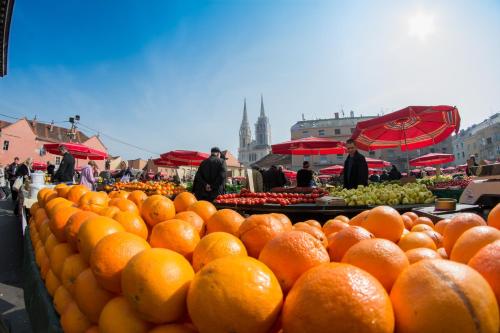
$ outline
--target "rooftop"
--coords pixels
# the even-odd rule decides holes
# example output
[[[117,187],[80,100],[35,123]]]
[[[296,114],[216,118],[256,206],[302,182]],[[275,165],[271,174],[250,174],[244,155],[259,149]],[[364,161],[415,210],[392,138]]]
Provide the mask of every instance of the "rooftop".
[[[67,128],[41,122],[35,120],[31,120],[25,119],[28,123],[32,129],[36,136],[38,140],[52,142],[70,142],[69,138],[67,133],[71,130]],[[74,142],[82,143],[88,140],[90,138],[81,131],[77,130],[76,135]],[[2,120],[0,120],[0,129],[7,127],[13,124],[13,123]]]

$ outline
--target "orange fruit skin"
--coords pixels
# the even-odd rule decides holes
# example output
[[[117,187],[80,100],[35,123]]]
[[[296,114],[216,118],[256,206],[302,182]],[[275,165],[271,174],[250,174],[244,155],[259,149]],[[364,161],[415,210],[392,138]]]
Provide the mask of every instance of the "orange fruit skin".
[[[446,251],[443,247],[441,247],[437,249],[436,252],[438,252],[438,253],[442,258],[443,259],[449,259],[449,257]]]
[[[483,247],[497,240],[500,240],[500,230],[489,226],[476,226],[478,227],[473,227],[465,231],[457,240],[454,245],[450,255],[450,260],[451,260],[467,264],[472,257]]]
[[[91,217],[95,217],[98,215],[94,213],[86,211],[78,211],[69,218],[64,229],[65,236],[68,243],[72,248],[75,252],[78,248],[77,245],[77,235],[81,225],[88,219]]]
[[[61,284],[59,280],[55,274],[53,273],[51,269],[50,268],[47,272],[45,280],[45,284],[47,291],[48,292],[50,296],[54,296],[55,292],[57,289]]]
[[[40,228],[39,237],[43,244],[44,244],[51,233],[49,225],[49,220],[47,219],[45,219],[40,226]]]
[[[290,219],[285,214],[279,213],[271,213],[270,215],[282,223],[285,231],[291,231],[292,229],[292,223]]]
[[[86,333],[99,333],[99,329],[97,325],[92,325],[92,326],[88,328],[85,332]]]
[[[75,253],[70,246],[66,243],[57,244],[53,249],[51,253],[50,260],[50,265],[52,272],[56,275],[58,279],[60,279],[64,262],[68,257]]]
[[[95,192],[91,191],[86,193],[79,198],[78,204],[79,208],[86,211],[91,211],[97,213],[108,206],[109,199],[105,192]]]
[[[44,244],[44,248],[47,255],[50,259],[51,254],[53,249],[56,245],[61,244],[53,234],[51,232],[47,238]]]
[[[88,268],[87,264],[79,254],[73,254],[65,259],[62,270],[61,275],[61,283],[71,295],[75,295],[75,284],[76,280],[82,271]]]
[[[427,224],[413,224],[415,225],[411,228],[411,232],[418,232],[429,231],[433,231],[434,229],[430,226]]]
[[[116,297],[107,303],[103,310],[99,319],[99,333],[147,333],[151,325],[140,318],[131,305],[124,297]]]
[[[206,223],[205,226],[206,234],[209,234],[213,232],[224,232],[229,233],[235,236],[238,236],[239,229],[245,218],[235,211],[231,209],[221,209],[212,215]]]
[[[314,220],[307,220],[303,222],[311,226],[319,229],[322,230],[322,226],[321,225],[318,221]]]
[[[40,225],[41,225],[43,221],[44,221],[49,218],[48,217],[44,208],[38,208],[34,215],[35,225],[38,232],[40,232]]]
[[[431,230],[434,230],[434,224],[430,218],[426,217],[418,217],[417,219],[412,222],[414,222],[413,224],[414,226],[419,224],[423,224],[427,225],[431,227]]]
[[[410,263],[411,264],[412,264],[424,259],[442,259],[441,255],[437,252],[431,249],[427,248],[415,248],[407,251],[405,253]]]
[[[427,230],[425,231],[423,231],[423,233],[430,237],[434,242],[437,248],[442,247],[443,239],[442,235],[436,231],[432,230],[433,231]]]
[[[175,207],[176,212],[181,212],[185,211],[193,204],[197,201],[196,197],[191,193],[186,191],[178,194],[175,198],[173,202]]]
[[[361,226],[363,222],[367,216],[370,211],[371,210],[365,210],[363,211],[352,218],[350,219],[348,223],[352,226]]]
[[[123,198],[114,198],[109,201],[109,206],[113,206],[119,208],[119,210],[123,212],[127,211],[137,215],[139,215],[139,210],[135,203],[130,200]]]
[[[361,227],[357,226],[351,226],[351,227],[343,229],[330,236],[328,246],[328,251],[331,261],[340,262],[342,258],[349,248],[360,241],[366,239],[374,238],[373,234]]]
[[[404,214],[400,216],[403,218],[403,222],[405,226],[406,230],[411,230],[414,224],[413,220],[407,215]]]
[[[146,224],[140,216],[128,211],[124,212],[122,211],[117,213],[113,217],[113,219],[119,222],[123,226],[126,231],[134,234],[144,239],[148,239],[148,234],[149,232]]]
[[[153,228],[151,233],[150,242],[151,246],[157,248],[164,248],[172,250],[179,253],[184,256],[189,260],[191,260],[194,249],[200,240],[199,233],[193,225],[183,220],[172,219],[156,224]]]
[[[127,199],[135,203],[136,205],[139,209],[139,211],[142,207],[143,202],[148,198],[147,194],[140,190],[134,190],[128,195]]]
[[[122,198],[127,199],[130,194],[130,192],[123,190],[117,190],[119,191],[114,191],[110,192],[108,196],[109,196],[110,199],[118,198]]]
[[[472,213],[459,213],[454,216],[450,222],[446,227],[444,231],[443,238],[443,246],[448,254],[451,254],[452,249],[457,239],[467,230],[475,226],[480,226],[487,225],[483,218],[476,214]]]
[[[434,229],[436,231],[442,235],[444,234],[444,231],[447,226],[451,221],[451,219],[444,219],[439,221],[435,224]]]
[[[323,232],[321,228],[314,227],[309,224],[303,222],[299,222],[301,223],[298,223],[293,226],[293,230],[298,231],[302,231],[307,233],[311,235],[321,242],[325,248],[328,246],[328,241],[327,237]]]
[[[337,220],[347,223],[349,223],[350,219],[347,216],[343,215],[338,215],[332,220]]]
[[[65,199],[58,197],[53,199],[46,204],[46,210],[47,216],[48,216],[50,220],[56,212],[61,209],[65,207],[69,207],[74,205],[74,203]]]
[[[107,217],[112,218],[118,213],[122,211],[117,207],[115,206],[108,206],[98,211],[98,213],[99,215]]]
[[[492,243],[487,245],[478,251],[469,261],[468,265],[478,271],[489,284],[495,294],[497,300],[497,304],[500,304],[500,278],[499,280],[500,273],[500,241],[496,241]]]
[[[156,326],[156,327],[149,331],[149,333],[197,333],[196,329],[190,326],[183,324],[167,324],[165,325]]]
[[[236,237],[228,233],[222,232],[214,232],[202,238],[194,250],[192,258],[192,265],[195,272],[199,271],[203,267],[210,262],[216,259],[227,256],[234,255],[247,256],[247,252],[243,243]]]
[[[387,239],[396,243],[400,238],[405,228],[403,220],[398,212],[390,206],[379,206],[370,210],[365,219],[360,225],[372,233],[373,233],[375,237]]]
[[[248,254],[254,258],[258,258],[260,252],[267,242],[279,234],[285,231],[285,225],[271,215],[267,214],[254,214],[244,220],[239,229],[239,237],[246,246]]]
[[[266,332],[270,330],[278,316],[282,305],[283,295],[278,282],[271,270],[261,262],[251,257],[230,256],[217,259],[209,263],[197,273],[190,286],[187,301],[188,311],[193,323],[201,333],[218,332],[232,332],[245,333]]]
[[[90,218],[81,225],[77,235],[78,245],[78,249],[83,259],[88,263],[90,259],[91,252],[98,242],[103,238],[108,235],[116,232],[125,231],[122,225],[118,222],[110,218],[99,216]]]
[[[433,250],[437,249],[435,242],[429,236],[422,232],[415,232],[413,231],[402,237],[397,244],[403,251],[407,251],[411,249],[418,248],[428,248]]]
[[[375,238],[363,240],[352,246],[345,254],[341,262],[353,265],[362,269],[374,276],[389,293],[398,276],[403,270],[409,266],[409,262],[407,257],[403,251],[394,243],[388,240]]]
[[[157,223],[171,219],[173,219],[175,215],[175,206],[171,200],[161,195],[152,195],[142,203],[141,212],[142,217],[147,224],[152,227]]]
[[[75,282],[75,286],[74,299],[80,309],[92,323],[97,323],[102,310],[107,303],[115,296],[112,293],[104,289],[99,285],[92,272],[89,268],[87,268],[79,274]]]
[[[466,265],[442,259],[425,259],[409,266],[397,279],[390,294],[396,319],[396,331],[409,333],[424,332],[497,332],[499,327],[499,315],[494,294],[488,284],[480,274]]]
[[[49,226],[52,232],[57,239],[61,242],[66,242],[65,227],[70,217],[74,214],[80,211],[79,209],[71,206],[69,207],[65,207],[55,212],[52,217],[49,221]]]
[[[65,333],[77,333],[84,332],[91,327],[91,323],[88,319],[79,309],[75,302],[70,302],[66,307],[64,312],[61,316],[60,321],[61,327]]]
[[[310,269],[299,278],[289,293],[283,306],[282,319],[283,331],[289,333],[301,333],[308,332],[312,333],[327,332],[381,332],[392,333],[394,328],[394,320],[393,311],[390,300],[384,288],[374,277],[362,270],[349,264],[333,263],[326,263]]]
[[[90,192],[90,191],[86,186],[82,185],[73,185],[67,194],[67,199],[71,201],[76,204],[78,203],[80,199],[85,193]]]
[[[57,289],[54,295],[53,303],[56,311],[59,315],[61,315],[69,304],[73,301],[71,294],[67,291],[65,287],[61,285]]]
[[[121,293],[121,274],[125,266],[132,257],[141,252],[150,248],[150,245],[142,238],[134,234],[126,232],[117,232],[104,237],[97,244],[91,253],[90,264],[91,269],[98,283],[105,289],[114,293]]]
[[[196,202],[189,206],[188,211],[192,211],[196,213],[206,222],[210,219],[211,216],[217,212],[217,210],[215,206],[211,203],[207,201],[203,200],[200,200]]]
[[[259,256],[259,260],[265,264],[272,270],[279,282],[284,293],[288,292],[299,277],[309,269],[320,264],[329,262],[330,260],[328,253],[322,243],[308,233],[300,231],[289,231],[278,235],[267,243],[262,250]]]
[[[498,203],[490,212],[487,219],[487,222],[489,226],[494,227],[498,229],[500,229],[500,203]]]
[[[332,219],[330,220],[329,220],[323,225],[322,229],[325,235],[327,236],[332,233],[340,231],[341,229],[348,228],[349,224],[340,220]]]
[[[204,226],[205,222],[204,221],[199,215],[192,211],[182,211],[184,212],[177,213],[174,218],[175,219],[180,219],[191,223],[198,231],[201,238],[204,234]]]
[[[145,320],[158,324],[173,322],[180,319],[185,314],[185,304],[189,286],[194,276],[194,272],[189,262],[182,255],[170,250],[158,248],[146,250],[133,257],[127,264],[122,273],[122,284],[123,294],[127,299],[131,305]]]
[[[406,212],[401,215],[407,216],[413,221],[414,221],[419,217],[416,213],[412,212]]]

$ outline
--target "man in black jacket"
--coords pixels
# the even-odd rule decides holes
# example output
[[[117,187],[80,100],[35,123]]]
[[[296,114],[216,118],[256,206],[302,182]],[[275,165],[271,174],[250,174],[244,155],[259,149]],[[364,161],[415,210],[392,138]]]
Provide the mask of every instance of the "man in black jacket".
[[[211,156],[202,162],[197,170],[193,184],[193,192],[198,200],[202,200],[213,201],[220,194],[224,194],[226,174],[227,172],[224,161],[220,158],[221,152],[219,148],[215,147],[211,149]]]
[[[63,157],[58,169],[54,175],[54,182],[62,182],[66,183],[69,182],[73,182],[73,178],[75,169],[75,160],[73,156],[69,152],[66,146],[62,145],[58,148],[63,156]]]
[[[347,152],[348,150],[348,156],[344,164],[344,188],[349,189],[356,188],[360,185],[367,185],[368,181],[368,166],[365,157],[357,151],[357,149],[354,140],[350,139],[346,141]]]

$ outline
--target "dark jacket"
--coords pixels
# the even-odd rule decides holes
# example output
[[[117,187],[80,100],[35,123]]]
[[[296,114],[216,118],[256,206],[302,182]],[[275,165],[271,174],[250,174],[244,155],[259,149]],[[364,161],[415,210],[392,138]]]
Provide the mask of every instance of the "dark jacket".
[[[359,184],[360,185],[367,185],[368,181],[368,166],[365,157],[356,150],[354,157],[348,156],[344,164],[344,187],[347,189],[357,188]],[[351,158],[352,160],[351,170],[348,170],[348,166]]]
[[[312,186],[313,176],[313,171],[309,169],[300,169],[297,173],[296,179],[297,183],[297,187],[310,187]]]
[[[225,164],[222,159],[221,159],[216,156],[211,156],[202,162],[197,170],[193,184],[193,191],[198,200],[203,200],[212,201],[219,195],[224,193],[225,185],[226,171]],[[206,187],[207,183],[211,187],[211,191],[206,191]]]
[[[264,187],[266,191],[268,191],[276,187],[283,187],[287,182],[286,178],[283,172],[278,169],[275,167],[270,167],[264,174],[263,180],[264,182]]]
[[[29,175],[30,173],[30,171],[28,167],[24,164],[19,164],[16,171],[16,177],[25,177]]]
[[[402,175],[401,174],[396,168],[392,168],[389,173],[389,179],[392,180],[397,180],[401,179]]]
[[[6,174],[7,178],[13,182],[14,182],[17,177],[16,175],[17,169],[19,166],[20,165],[13,162],[7,167],[6,172],[7,170]]]
[[[75,161],[74,157],[68,152],[66,152],[63,156],[63,158],[59,166],[59,167],[54,176],[54,180],[58,182],[69,182],[73,181],[73,180]]]
[[[125,168],[127,169],[119,169],[121,170],[112,177],[119,180],[121,179],[125,176],[127,176],[131,178],[133,177],[132,172],[130,168]]]
[[[48,166],[47,169],[47,174],[52,175],[54,175],[55,167],[56,166],[52,164]]]

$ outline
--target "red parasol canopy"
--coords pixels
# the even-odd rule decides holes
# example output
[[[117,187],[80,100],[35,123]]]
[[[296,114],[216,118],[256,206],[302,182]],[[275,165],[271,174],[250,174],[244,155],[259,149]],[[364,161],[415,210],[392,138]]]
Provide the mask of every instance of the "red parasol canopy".
[[[164,167],[177,168],[178,164],[177,166],[175,163],[168,160],[160,159],[162,158],[156,158],[158,159],[153,159],[153,163],[158,166]]]
[[[465,171],[467,168],[467,164],[461,164],[463,165],[458,165],[457,168],[459,171]]]
[[[445,168],[441,171],[446,172],[452,172],[456,171],[456,168],[452,166]]]
[[[341,174],[344,168],[342,165],[334,165],[326,168],[324,168],[319,170],[320,174],[325,175],[336,175]]]
[[[206,153],[196,151],[180,150],[175,150],[160,155],[162,160],[168,161],[173,163],[178,166],[199,166],[203,160],[207,159],[210,155]]]
[[[285,176],[286,177],[290,179],[296,179],[297,173],[297,172],[290,170],[284,169],[282,170]]]
[[[423,168],[424,171],[429,172],[435,172],[436,170],[436,168],[432,167],[427,167]]]
[[[358,147],[363,150],[373,150],[400,147],[402,151],[411,150],[421,148],[441,142],[448,137],[453,131],[458,132],[460,125],[460,117],[456,107],[444,105],[438,106],[410,106],[401,110],[379,117],[357,123],[357,125],[352,137],[355,141]]]
[[[45,171],[47,168],[47,164],[43,162],[33,162],[32,167],[33,170],[41,170]]]
[[[319,155],[340,154],[344,154],[346,150],[342,142],[327,138],[309,137],[293,140],[292,140],[272,145],[272,154],[295,155]]]
[[[419,169],[414,169],[409,172],[414,173],[418,173],[416,174],[421,173],[421,170]]]
[[[366,157],[367,158],[365,158],[369,168],[381,168],[391,166],[391,163],[383,160]]]
[[[324,180],[328,180],[333,176],[324,174],[323,175],[319,175],[318,178]]]
[[[454,161],[455,159],[454,155],[452,154],[436,153],[430,153],[416,158],[409,161],[410,166],[427,166],[431,165],[442,164]]]
[[[369,168],[369,175],[378,174],[382,174],[383,172],[383,170],[374,168]]]
[[[55,155],[62,155],[59,149],[61,146],[65,146],[73,157],[79,159],[102,160],[106,159],[108,157],[107,153],[93,148],[91,148],[79,143],[51,143],[43,145],[44,149],[48,152]]]

